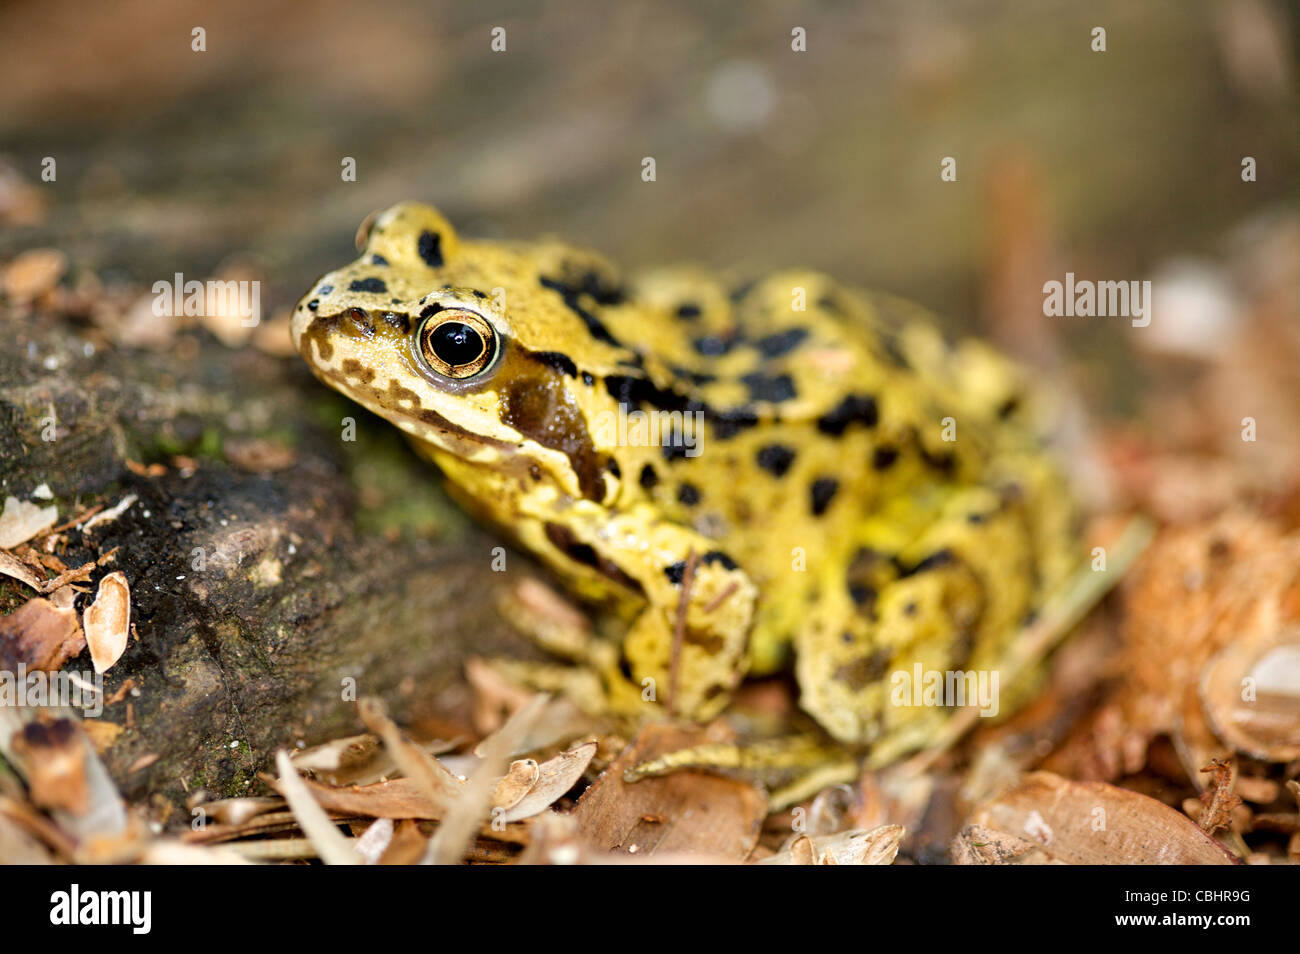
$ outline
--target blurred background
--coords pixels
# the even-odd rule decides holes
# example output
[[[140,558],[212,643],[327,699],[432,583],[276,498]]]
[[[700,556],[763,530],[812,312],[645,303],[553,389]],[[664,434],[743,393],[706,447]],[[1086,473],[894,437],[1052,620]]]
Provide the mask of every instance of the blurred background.
[[[550,232],[598,249],[626,267],[690,259],[749,271],[800,263],[909,296],[936,311],[952,329],[979,329],[1029,361],[1070,373],[1098,411],[1128,415],[1151,368],[1133,350],[1182,354],[1219,350],[1243,282],[1293,282],[1300,239],[1295,222],[1300,145],[1296,55],[1300,5],[1269,0],[1095,0],[815,3],[277,2],[270,0],[85,3],[45,0],[0,7],[0,163],[0,260],[37,245],[55,246],[98,275],[148,283],[176,272],[211,274],[238,260],[264,277],[263,308],[284,310],[318,273],[351,257],[353,230],[368,212],[407,197],[433,201],[470,235],[523,237]],[[1166,278],[1163,315],[1142,339],[1122,321],[1043,319],[1041,284],[1066,272],[1101,279]],[[942,158],[956,158],[957,181],[940,181]],[[658,181],[642,182],[641,159],[655,157]],[[40,181],[41,160],[57,159],[57,181]],[[356,182],[340,180],[343,157],[356,159]],[[1242,182],[1242,157],[1255,158],[1256,182]],[[791,51],[793,28],[805,29],[807,52]],[[505,28],[505,52],[491,50],[493,27]],[[1105,28],[1106,52],[1094,52],[1093,28]],[[192,50],[194,28],[203,28],[205,51]]]
[[[629,268],[692,260],[743,274],[800,264],[918,300],[953,333],[982,333],[1027,363],[1064,407],[1060,439],[1081,495],[1100,518],[1142,510],[1162,524],[1146,566],[1057,668],[1053,690],[982,764],[987,784],[1042,757],[1044,730],[1059,740],[1081,709],[1106,699],[1045,766],[1075,778],[1124,779],[1199,818],[1208,758],[1231,750],[1250,754],[1259,816],[1291,819],[1300,709],[1293,689],[1300,602],[1300,0],[863,0],[859,2],[380,2],[7,0],[0,15],[0,489],[57,504],[60,532],[16,550],[40,576],[112,558],[130,581],[137,636],[117,669],[105,760],[127,799],[185,826],[194,785],[242,796],[271,751],[293,739],[336,740],[359,730],[352,705],[338,706],[339,678],[353,675],[426,738],[480,738],[491,729],[470,719],[490,692],[461,678],[469,657],[519,651],[493,599],[465,598],[499,585],[482,556],[496,540],[469,526],[392,428],[315,382],[287,339],[288,311],[317,275],[354,258],[353,233],[368,213],[411,197],[436,203],[464,233],[484,237],[564,236]],[[1091,281],[1153,281],[1152,322],[1045,316],[1043,286],[1070,273]],[[186,277],[260,280],[263,325],[251,330],[214,307],[201,316],[154,316],[152,283]],[[1239,704],[1243,674],[1280,689],[1253,729]],[[1289,820],[1251,847],[1300,859],[1300,822]],[[919,839],[944,854],[959,812],[938,809]],[[31,593],[0,579],[0,608],[10,627]],[[207,547],[215,572],[186,570],[195,547]],[[340,419],[358,415],[357,441],[338,440]],[[655,158],[656,181],[642,181],[643,158]],[[1269,684],[1256,662],[1278,660]],[[863,827],[909,814],[860,817]]]

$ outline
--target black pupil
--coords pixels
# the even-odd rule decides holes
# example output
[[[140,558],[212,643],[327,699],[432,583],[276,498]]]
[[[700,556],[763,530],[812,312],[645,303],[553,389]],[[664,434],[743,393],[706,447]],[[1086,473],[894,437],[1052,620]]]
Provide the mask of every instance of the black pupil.
[[[485,348],[485,343],[480,333],[470,326],[461,322],[449,321],[440,325],[430,333],[429,342],[432,351],[447,365],[454,367],[471,363],[481,356]]]

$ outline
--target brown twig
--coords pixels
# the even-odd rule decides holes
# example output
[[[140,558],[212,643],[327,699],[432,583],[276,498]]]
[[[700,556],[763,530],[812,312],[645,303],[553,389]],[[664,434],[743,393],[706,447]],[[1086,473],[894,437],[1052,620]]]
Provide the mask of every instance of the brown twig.
[[[739,583],[733,580],[729,585],[703,608],[703,612],[707,614],[712,612],[717,609],[720,605],[738,589]]]

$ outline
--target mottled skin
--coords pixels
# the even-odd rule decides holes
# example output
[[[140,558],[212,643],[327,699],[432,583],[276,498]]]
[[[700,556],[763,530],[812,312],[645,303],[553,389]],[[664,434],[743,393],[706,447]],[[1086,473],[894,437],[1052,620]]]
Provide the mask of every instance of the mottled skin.
[[[404,202],[376,218],[359,260],[319,279],[293,313],[294,342],[320,379],[402,428],[445,475],[459,498],[549,564],[578,596],[620,610],[630,621],[622,644],[623,668],[638,688],[650,678],[665,697],[685,564],[695,558],[674,702],[678,711],[702,717],[718,711],[745,672],[772,672],[787,663],[792,647],[803,707],[840,741],[920,746],[945,713],[889,703],[889,674],[919,661],[928,669],[993,669],[1022,621],[1064,577],[1074,561],[1073,509],[1056,473],[1043,456],[1023,384],[1009,364],[977,341],[949,350],[920,310],[894,298],[850,290],[813,271],[789,270],[737,288],[706,272],[682,268],[641,273],[623,281],[603,258],[558,242],[466,241],[430,206]],[[703,412],[704,425],[667,444],[622,440],[615,425],[622,410]],[[456,321],[496,337],[473,374],[440,373],[434,338],[454,332],[470,352]],[[698,457],[683,451],[698,437]]]

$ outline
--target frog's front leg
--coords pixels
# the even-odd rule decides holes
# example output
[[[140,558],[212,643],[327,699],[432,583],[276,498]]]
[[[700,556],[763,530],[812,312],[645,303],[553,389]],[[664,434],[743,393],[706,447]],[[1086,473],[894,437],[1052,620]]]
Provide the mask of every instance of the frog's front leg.
[[[640,504],[615,512],[579,501],[564,512],[562,521],[545,517],[533,533],[549,544],[539,549],[562,574],[579,577],[580,590],[613,587],[638,600],[640,608],[623,640],[621,660],[614,659],[606,669],[607,681],[616,682],[619,672],[626,672],[634,685],[611,686],[611,702],[618,708],[656,700],[676,713],[703,720],[719,712],[745,671],[747,643],[757,592],[747,574],[713,541],[687,527],[663,521],[653,508]],[[626,697],[630,687],[636,699]]]

